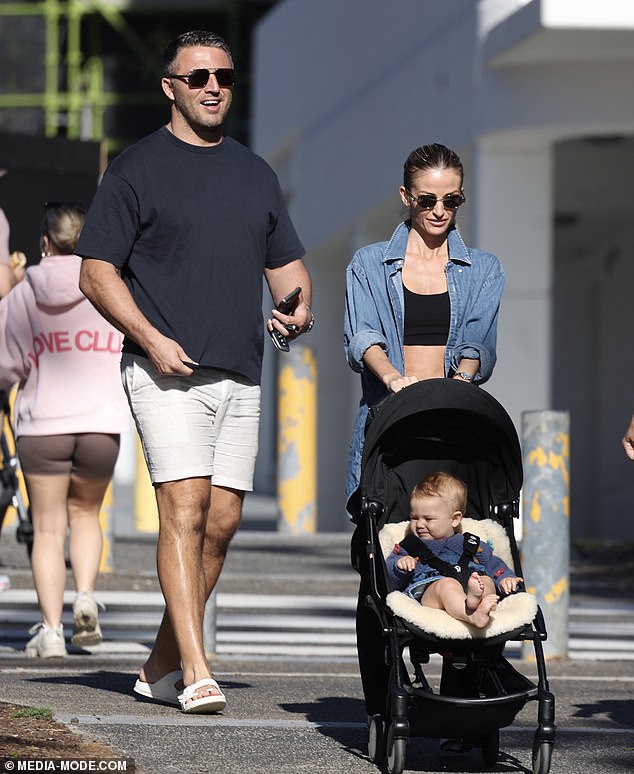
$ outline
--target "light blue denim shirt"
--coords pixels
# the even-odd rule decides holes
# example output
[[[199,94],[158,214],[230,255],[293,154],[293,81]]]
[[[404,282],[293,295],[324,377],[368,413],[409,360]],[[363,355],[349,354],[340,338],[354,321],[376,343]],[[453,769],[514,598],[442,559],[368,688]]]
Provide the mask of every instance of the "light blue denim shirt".
[[[363,356],[372,345],[382,346],[390,361],[399,372],[404,373],[404,309],[402,271],[410,226],[407,222],[399,224],[389,241],[372,244],[358,250],[347,268],[344,328],[344,347],[349,366],[361,374],[362,396],[350,443],[346,492],[346,503],[358,485],[365,424],[369,409],[387,396],[387,389],[364,365]],[[450,324],[445,354],[445,376],[453,376],[462,358],[479,359],[479,367],[474,379],[475,383],[482,384],[490,378],[496,359],[497,320],[504,281],[503,267],[495,256],[466,246],[457,229],[453,226],[448,235],[449,260],[445,268],[450,304]]]

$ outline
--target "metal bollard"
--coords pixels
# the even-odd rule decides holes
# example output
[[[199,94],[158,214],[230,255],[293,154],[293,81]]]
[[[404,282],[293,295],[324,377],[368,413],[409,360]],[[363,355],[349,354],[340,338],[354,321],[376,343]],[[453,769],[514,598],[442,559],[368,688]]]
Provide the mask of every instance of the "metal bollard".
[[[99,514],[99,521],[103,536],[102,543],[102,550],[100,558],[99,573],[109,573],[113,572],[113,548],[114,540],[113,507],[113,487],[112,482],[108,485]]]
[[[312,351],[306,346],[297,343],[292,345],[290,353],[280,356],[282,360],[278,383],[279,401],[278,436],[278,496],[281,516],[278,525],[278,531],[290,534],[315,534],[317,524],[316,501],[317,475],[317,420],[316,360]]]
[[[134,523],[135,531],[142,532],[157,533],[159,528],[158,508],[156,502],[155,492],[147,468],[140,440],[137,435],[136,454],[136,471],[134,493]]]
[[[217,640],[216,636],[217,628],[217,591],[214,589],[207,601],[205,607],[203,623],[203,640],[205,653],[207,657],[212,657],[216,655]]]
[[[535,595],[544,615],[548,637],[544,645],[545,659],[566,658],[568,653],[568,632],[570,553],[570,488],[569,465],[570,460],[569,413],[544,410],[522,413],[522,434],[524,471],[522,563],[527,579],[527,591]],[[534,651],[525,645],[523,649],[523,657],[530,658]]]

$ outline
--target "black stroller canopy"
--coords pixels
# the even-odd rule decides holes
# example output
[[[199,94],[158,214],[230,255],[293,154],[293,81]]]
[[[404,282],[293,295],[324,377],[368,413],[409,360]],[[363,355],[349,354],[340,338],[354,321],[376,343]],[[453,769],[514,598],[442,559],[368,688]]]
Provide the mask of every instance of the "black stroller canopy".
[[[472,518],[490,518],[494,507],[518,499],[523,480],[521,450],[515,427],[502,405],[483,389],[457,380],[433,379],[418,382],[385,399],[368,422],[361,466],[360,485],[351,502],[354,515],[358,518],[358,508],[363,499],[379,501],[385,509],[380,523],[401,521],[409,519],[409,496],[416,483],[430,473],[441,470],[451,473],[465,481],[469,490],[469,504],[466,515]]]

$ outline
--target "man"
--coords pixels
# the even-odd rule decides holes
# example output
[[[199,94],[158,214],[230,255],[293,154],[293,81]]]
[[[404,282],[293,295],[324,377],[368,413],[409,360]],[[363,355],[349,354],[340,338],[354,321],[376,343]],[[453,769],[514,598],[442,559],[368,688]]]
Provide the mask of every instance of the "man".
[[[94,199],[76,251],[83,257],[80,287],[101,313],[125,334],[121,371],[156,493],[160,525],[156,564],[167,607],[152,651],[142,669],[134,690],[145,696],[180,705],[183,712],[213,712],[224,708],[226,699],[211,674],[204,651],[202,627],[205,602],[216,584],[230,541],[240,522],[244,492],[251,490],[257,445],[263,329],[261,310],[263,274],[276,303],[298,286],[302,289],[296,309],[287,316],[276,311],[266,325],[292,338],[312,328],[311,280],[302,260],[304,251],[290,221],[276,177],[265,161],[222,133],[232,97],[234,76],[231,54],[225,41],[210,31],[193,31],[180,36],[165,49],[162,88],[172,105],[169,123],[113,160]]]

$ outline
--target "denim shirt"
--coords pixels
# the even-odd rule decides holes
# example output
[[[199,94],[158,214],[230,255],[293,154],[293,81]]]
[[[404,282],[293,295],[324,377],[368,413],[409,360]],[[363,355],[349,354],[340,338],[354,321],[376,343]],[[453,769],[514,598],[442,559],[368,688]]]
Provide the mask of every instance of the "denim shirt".
[[[350,445],[346,489],[346,504],[358,485],[365,424],[369,409],[383,399],[388,392],[382,382],[364,366],[363,356],[372,345],[379,345],[384,349],[390,362],[400,373],[404,374],[404,307],[402,273],[410,227],[409,221],[397,227],[389,241],[372,244],[358,250],[347,268],[344,326],[344,347],[349,367],[361,374],[362,395]],[[479,359],[479,367],[473,381],[477,384],[485,383],[491,376],[496,360],[497,321],[504,280],[503,268],[496,256],[466,246],[455,225],[448,233],[448,261],[445,268],[450,304],[450,323],[444,361],[445,376],[453,376],[462,358]]]

